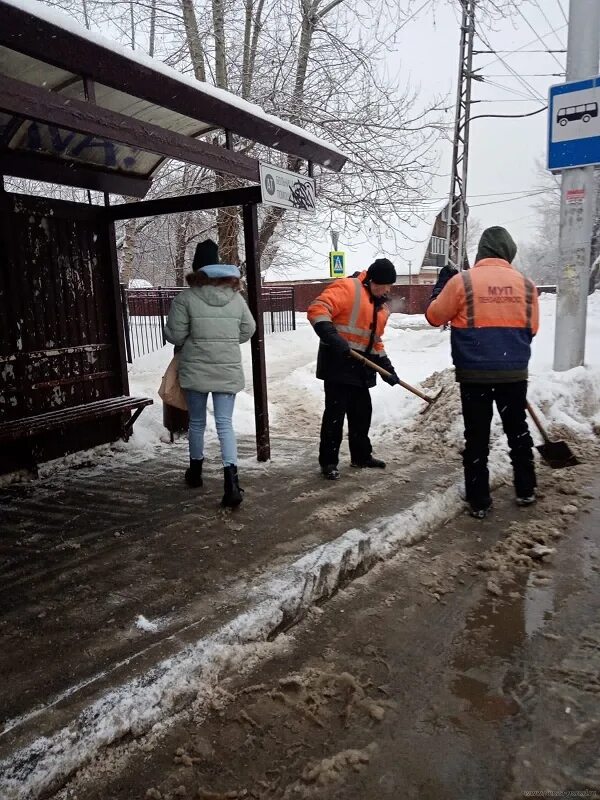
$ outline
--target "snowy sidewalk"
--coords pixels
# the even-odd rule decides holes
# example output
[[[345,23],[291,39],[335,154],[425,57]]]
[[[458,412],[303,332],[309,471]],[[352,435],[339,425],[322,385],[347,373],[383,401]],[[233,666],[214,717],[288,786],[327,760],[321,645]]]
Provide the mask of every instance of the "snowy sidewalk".
[[[321,480],[314,462],[315,442],[275,439],[275,461],[263,466],[252,460],[252,442],[244,442],[241,471],[247,499],[237,514],[224,513],[218,508],[222,487],[219,466],[209,463],[205,488],[195,493],[182,483],[185,442],[135,466],[116,458],[107,470],[107,463],[59,473],[35,484],[3,490],[0,538],[3,558],[0,623],[5,646],[0,653],[2,728],[0,732],[0,765],[20,750],[19,783],[43,786],[54,770],[68,772],[104,743],[159,720],[185,699],[187,688],[215,654],[204,650],[208,642],[231,643],[262,640],[291,624],[312,602],[333,592],[340,581],[409,540],[425,535],[429,518],[434,522],[447,513],[446,505],[431,504],[432,492],[455,481],[456,464],[433,470],[428,459],[388,452],[388,470],[371,472],[345,468],[343,480],[334,484]],[[450,509],[461,505],[453,489]],[[49,737],[44,744],[33,744],[41,736]],[[101,725],[89,724],[100,715]]]
[[[91,758],[101,748],[125,735],[136,735],[166,720],[204,691],[212,692],[224,668],[260,657],[260,646],[302,617],[311,605],[330,596],[343,582],[415,542],[463,510],[458,495],[462,430],[457,389],[450,370],[424,381],[429,390],[445,385],[445,394],[425,418],[417,415],[421,402],[382,384],[373,392],[375,453],[389,462],[386,472],[350,470],[344,445],[341,482],[323,482],[316,467],[317,434],[323,389],[314,376],[315,339],[308,328],[270,339],[268,356],[273,439],[273,462],[256,464],[252,437],[242,438],[240,472],[247,499],[237,514],[219,511],[223,480],[215,458],[207,463],[205,488],[195,493],[182,484],[187,444],[161,445],[160,405],[143,415],[126,452],[103,452],[96,464],[80,459],[79,469],[55,472],[39,482],[0,491],[0,629],[2,633],[0,704],[0,797],[14,799],[37,797]],[[600,425],[600,371],[594,349],[591,367],[556,375],[548,367],[552,336],[550,300],[544,303],[547,324],[537,343],[530,394],[554,432],[585,447]],[[416,383],[448,365],[448,334],[396,320],[385,343],[402,376]],[[171,353],[166,349],[133,367],[132,388],[151,394]],[[510,473],[505,449],[496,420],[491,461],[494,486],[502,484]],[[251,396],[246,391],[238,399],[236,427],[241,432],[252,429]],[[597,342],[600,319],[600,296],[594,296],[588,325]]]
[[[600,644],[600,482],[595,461],[568,473],[544,473],[545,497],[536,508],[517,509],[508,486],[497,492],[495,514],[482,523],[464,515],[341,590],[323,609],[316,608],[289,635],[263,646],[261,662],[222,670],[221,680],[168,724],[136,740],[119,743],[79,773],[54,800],[174,800],[178,798],[288,800],[500,800],[523,800],[524,796],[600,798],[598,763],[598,648]],[[555,551],[550,558],[536,558],[530,551],[543,540]],[[578,507],[577,514],[559,513],[566,499]]]

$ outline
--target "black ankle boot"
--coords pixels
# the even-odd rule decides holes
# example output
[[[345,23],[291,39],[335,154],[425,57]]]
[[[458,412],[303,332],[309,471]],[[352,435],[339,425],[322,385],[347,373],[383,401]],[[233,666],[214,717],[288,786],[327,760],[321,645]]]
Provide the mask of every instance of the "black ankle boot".
[[[222,501],[222,506],[229,508],[234,508],[240,505],[243,499],[244,490],[240,488],[237,470],[237,466],[233,465],[229,465],[224,468],[224,495]]]
[[[190,466],[185,473],[185,480],[188,486],[195,488],[202,487],[203,483],[202,475],[203,459],[190,459]]]

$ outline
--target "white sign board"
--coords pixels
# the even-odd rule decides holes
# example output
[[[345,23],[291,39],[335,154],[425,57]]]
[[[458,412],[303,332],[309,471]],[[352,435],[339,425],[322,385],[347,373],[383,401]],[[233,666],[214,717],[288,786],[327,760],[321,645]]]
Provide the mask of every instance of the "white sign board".
[[[551,88],[549,98],[549,125],[548,166],[550,170],[556,171],[575,167],[600,163],[600,78],[595,78],[558,85]]]
[[[315,214],[316,206],[316,195],[315,180],[310,177],[266,164],[260,163],[260,181],[263,204],[294,210],[306,211]]]

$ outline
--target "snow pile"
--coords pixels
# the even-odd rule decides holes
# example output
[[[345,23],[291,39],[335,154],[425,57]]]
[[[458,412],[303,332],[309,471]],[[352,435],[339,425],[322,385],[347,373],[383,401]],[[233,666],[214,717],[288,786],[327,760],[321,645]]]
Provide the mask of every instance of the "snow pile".
[[[554,347],[556,297],[552,295],[540,295],[540,333],[534,342],[530,382],[530,401],[541,409],[543,420],[557,433],[571,430],[578,435],[584,436],[592,434],[600,421],[600,290],[589,297],[588,310],[586,356],[586,366],[559,373],[552,371]]]

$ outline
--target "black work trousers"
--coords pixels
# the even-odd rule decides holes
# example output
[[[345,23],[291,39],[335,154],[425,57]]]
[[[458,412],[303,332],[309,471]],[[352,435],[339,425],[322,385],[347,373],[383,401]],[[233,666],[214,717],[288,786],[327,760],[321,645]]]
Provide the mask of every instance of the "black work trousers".
[[[465,447],[463,453],[466,499],[474,509],[486,509],[491,503],[488,466],[489,441],[494,401],[500,415],[504,431],[507,437],[513,469],[515,492],[518,497],[527,497],[532,495],[536,486],[536,480],[533,453],[533,444],[526,417],[527,380],[513,383],[488,384],[462,383],[460,388],[465,431]]]
[[[372,415],[372,407],[369,389],[365,387],[328,381],[324,381],[325,407],[322,421],[319,454],[319,462],[322,468],[328,465],[337,466],[339,457],[339,450],[343,436],[344,417],[348,418],[348,436],[351,459],[352,463],[363,463],[371,456],[372,450],[369,434]]]

